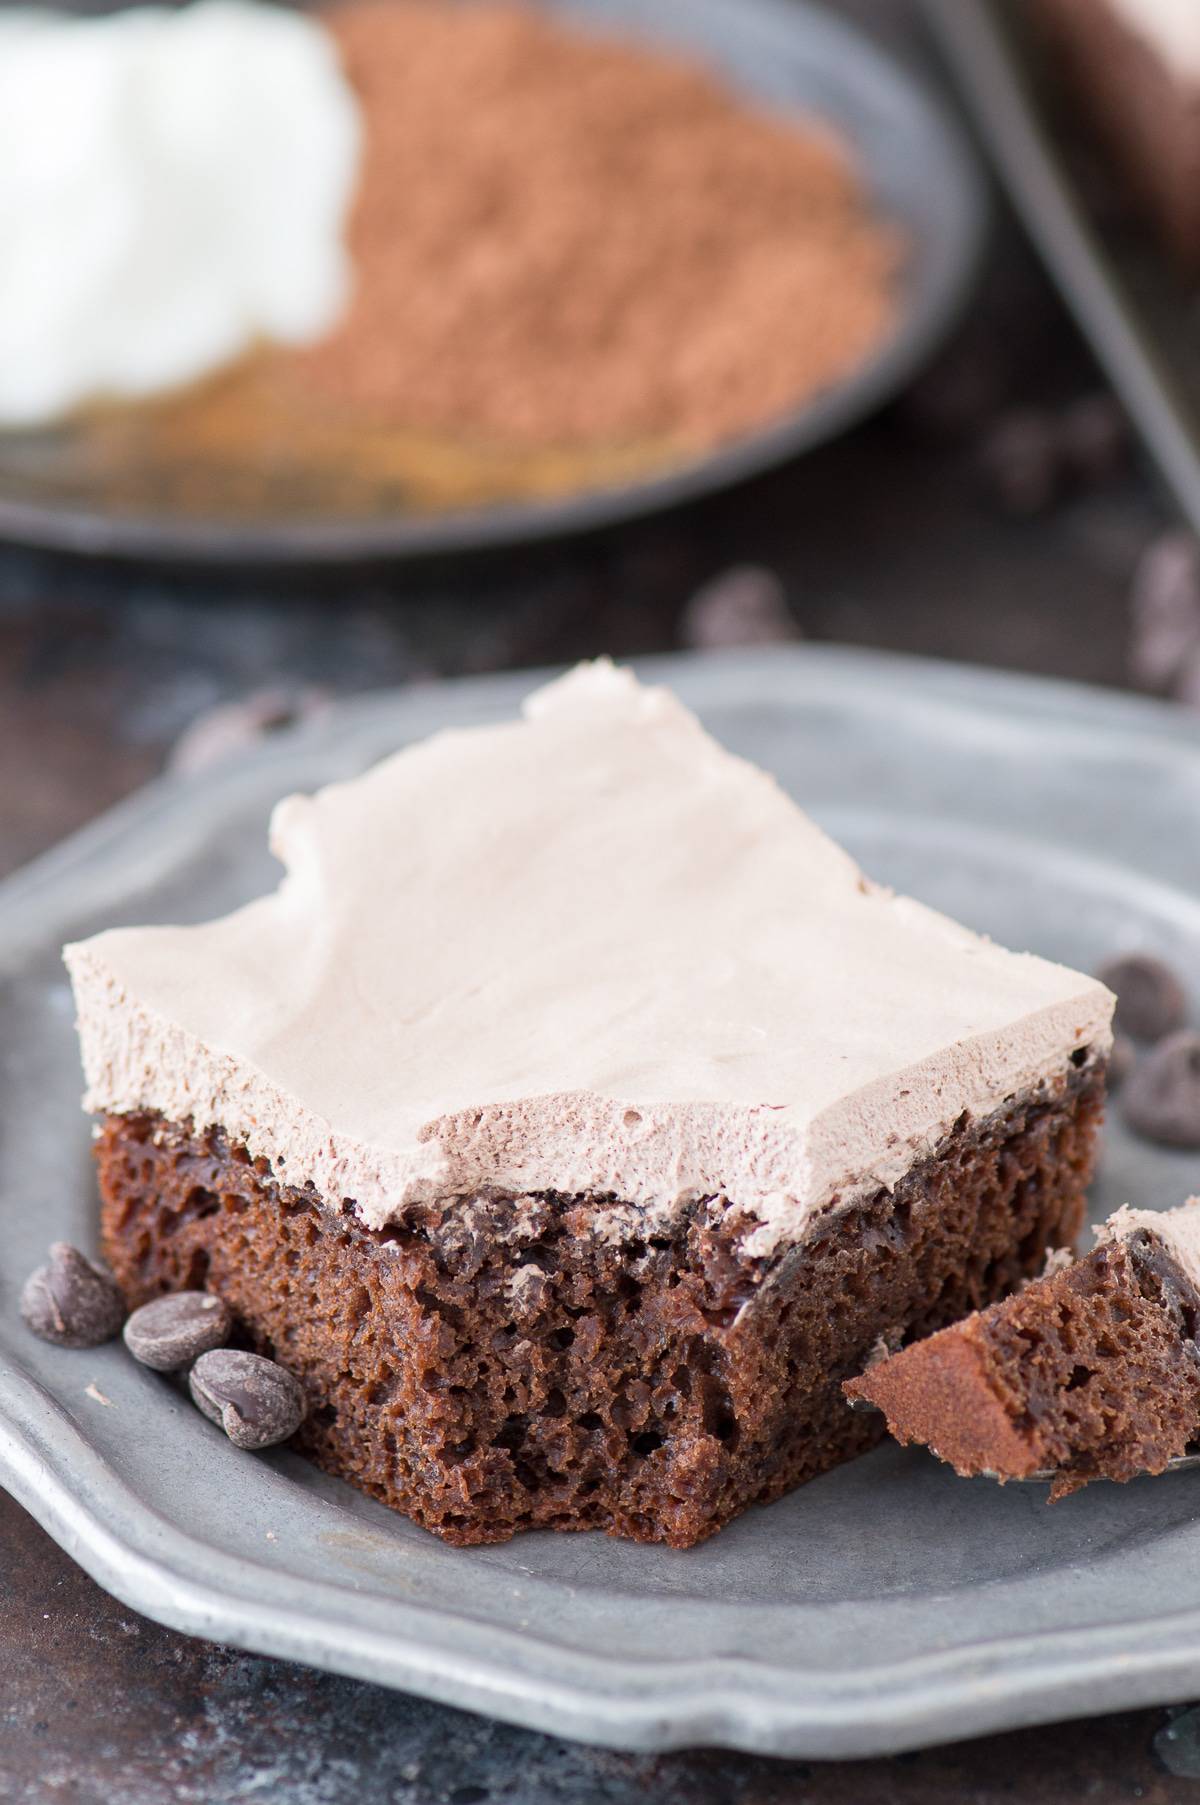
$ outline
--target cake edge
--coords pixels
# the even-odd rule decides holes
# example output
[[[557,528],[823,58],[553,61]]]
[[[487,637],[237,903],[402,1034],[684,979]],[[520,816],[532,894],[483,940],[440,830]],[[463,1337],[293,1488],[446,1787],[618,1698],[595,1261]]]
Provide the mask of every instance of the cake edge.
[[[881,1333],[920,1332],[1010,1289],[1078,1231],[1104,1101],[1100,1063],[982,1123],[964,1123],[893,1192],[828,1213],[803,1247],[752,1255],[731,1211],[700,1212],[661,1247],[652,1235],[599,1235],[594,1199],[531,1199],[528,1225],[513,1230],[515,1200],[493,1199],[481,1216],[420,1206],[407,1226],[372,1233],[305,1190],[278,1186],[266,1166],[175,1125],[114,1117],[98,1137],[105,1251],[131,1305],[162,1290],[211,1285],[249,1325],[253,1345],[289,1364],[310,1390],[310,1422],[299,1444],[321,1464],[454,1542],[501,1540],[523,1527],[587,1528],[690,1547],[753,1502],[765,1502],[877,1441],[884,1422],[849,1411],[840,1388]],[[593,1493],[564,1495],[562,1471],[585,1461]],[[487,1398],[469,1394],[481,1362],[493,1373]],[[828,1311],[830,1293],[844,1296],[844,1309]],[[528,1475],[556,1474],[541,1491]]]
[[[985,1475],[1005,1481],[1051,1473],[1053,1501],[1100,1477],[1123,1482],[1143,1471],[1158,1472],[1200,1432],[1200,1350],[1189,1354],[1187,1343],[1200,1324],[1200,1199],[1193,1198],[1176,1210],[1157,1212],[1123,1206],[1095,1229],[1096,1247],[1064,1265],[1054,1261],[1015,1295],[878,1360],[842,1387],[849,1400],[881,1411],[891,1436],[903,1445],[923,1445],[961,1477]],[[1118,1299],[1117,1318],[1133,1320],[1143,1305],[1153,1328],[1177,1326],[1184,1375],[1195,1394],[1178,1422],[1163,1422],[1142,1438],[1113,1416],[1107,1438],[1092,1446],[1083,1427],[1071,1438],[1078,1412],[1063,1401],[1072,1388],[1109,1377],[1112,1368],[1074,1366],[1068,1381],[1048,1399],[1034,1400],[1045,1384],[1032,1364],[1040,1342],[1035,1322],[1015,1331],[1024,1338],[1029,1378],[997,1347],[998,1333],[1045,1306],[1058,1311],[1062,1346],[1082,1362],[1088,1358],[1085,1285]],[[1121,1349],[1116,1336],[1099,1338],[1103,1360],[1115,1357],[1132,1374],[1136,1350]],[[1190,1234],[1181,1249],[1171,1219],[1186,1211]],[[1122,1305],[1122,1297],[1134,1301],[1132,1313]]]

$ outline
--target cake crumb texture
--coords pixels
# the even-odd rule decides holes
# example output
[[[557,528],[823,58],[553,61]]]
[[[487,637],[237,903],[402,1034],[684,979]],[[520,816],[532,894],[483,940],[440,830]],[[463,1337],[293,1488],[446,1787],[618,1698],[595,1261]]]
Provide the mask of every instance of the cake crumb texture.
[[[870,1446],[882,1434],[882,1418],[850,1411],[841,1389],[878,1338],[920,1337],[1014,1289],[1078,1231],[1102,1101],[1102,1076],[1095,1066],[978,1124],[964,1120],[892,1190],[827,1213],[800,1245],[766,1255],[749,1252],[753,1220],[722,1197],[702,1200],[670,1223],[639,1234],[638,1213],[614,1200],[548,1194],[451,1199],[443,1206],[413,1206],[387,1230],[369,1231],[350,1213],[330,1212],[312,1188],[289,1187],[222,1134],[146,1114],[107,1117],[97,1140],[104,1251],[131,1307],[167,1291],[208,1287],[233,1307],[252,1350],[280,1360],[304,1384],[309,1414],[296,1442],[320,1464],[453,1543],[500,1542],[523,1528],[586,1529],[685,1547],[704,1539],[752,1502],[765,1502]]]
[[[1140,1229],[1126,1238],[1105,1239],[1092,1253],[1028,1286],[1019,1294],[894,1355],[846,1386],[848,1395],[877,1405],[897,1440],[925,1444],[964,1476],[989,1472],[1005,1480],[1053,1470],[1052,1498],[1060,1498],[1101,1477],[1124,1482],[1141,1473],[1159,1473],[1200,1432],[1200,1366],[1194,1340],[1200,1321],[1200,1295],[1153,1234]]]

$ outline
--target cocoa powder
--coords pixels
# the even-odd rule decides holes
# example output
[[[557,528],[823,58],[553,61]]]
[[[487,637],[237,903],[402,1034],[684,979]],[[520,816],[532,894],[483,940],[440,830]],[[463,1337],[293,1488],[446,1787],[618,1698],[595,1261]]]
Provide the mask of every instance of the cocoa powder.
[[[357,275],[351,311],[333,338],[297,358],[293,373],[324,407],[473,443],[535,447],[643,443],[701,449],[765,423],[851,371],[888,332],[901,245],[897,231],[871,214],[847,150],[826,129],[753,110],[698,65],[588,33],[510,0],[353,0],[326,13],[365,111],[364,173],[350,234]]]

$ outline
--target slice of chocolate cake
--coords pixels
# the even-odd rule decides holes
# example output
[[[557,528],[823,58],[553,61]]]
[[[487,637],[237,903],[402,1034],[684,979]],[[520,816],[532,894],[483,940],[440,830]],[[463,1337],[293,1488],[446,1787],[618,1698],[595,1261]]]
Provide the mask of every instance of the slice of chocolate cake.
[[[271,840],[288,873],[275,893],[204,927],[120,929],[68,949],[97,1141],[105,1254],[132,1305],[174,1288],[205,1285],[229,1300],[255,1346],[300,1376],[312,1405],[300,1442],[320,1462],[453,1541],[499,1540],[524,1527],[586,1528],[685,1545],[872,1443],[882,1425],[849,1409],[840,1390],[878,1336],[913,1338],[1009,1291],[1078,1231],[1102,1098],[1113,997],[1091,978],[997,947],[921,905],[873,885],[766,775],[720,749],[671,695],[599,663],[532,696],[522,722],[436,735],[354,780],[278,806]]]
[[[1118,1480],[1160,1471],[1200,1433],[1200,1198],[1170,1212],[1120,1209],[1097,1231],[1098,1247],[1077,1262],[1051,1260],[1049,1270],[1014,1296],[879,1361],[845,1387],[848,1396],[877,1406],[897,1440],[925,1444],[964,1476],[986,1472],[1003,1480],[1053,1471],[1052,1498],[1064,1496],[1097,1477]]]
[[[1135,194],[1155,221],[1163,239],[1181,263],[1193,271],[1200,270],[1200,4],[1195,0],[1030,0],[1049,32],[1055,67],[1082,99],[1099,135],[1106,141]]]

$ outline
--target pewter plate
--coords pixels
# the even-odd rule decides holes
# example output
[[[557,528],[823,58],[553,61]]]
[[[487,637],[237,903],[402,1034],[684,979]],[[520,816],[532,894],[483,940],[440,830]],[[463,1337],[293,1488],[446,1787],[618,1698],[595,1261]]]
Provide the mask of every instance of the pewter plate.
[[[201,918],[251,896],[273,881],[263,836],[269,807],[282,792],[355,772],[383,753],[440,726],[507,718],[531,679],[507,677],[368,699],[209,777],[159,783],[0,888],[0,1478],[77,1560],[127,1604],[182,1630],[336,1670],[586,1740],[641,1750],[704,1743],[791,1754],[857,1756],[1044,1720],[1182,1698],[1200,1685],[1200,1478],[1188,1473],[1085,1491],[1050,1508],[1040,1488],[960,1480],[923,1453],[888,1446],[739,1521],[689,1554],[583,1536],[529,1535],[501,1548],[452,1550],[290,1454],[247,1457],[118,1346],[74,1354],[33,1341],[17,1320],[18,1282],[54,1235],[93,1242],[93,1192],[60,941],[115,922]],[[728,745],[765,765],[874,872],[1007,941],[1088,967],[1113,949],[1145,944],[1179,963],[1200,999],[1200,729],[1195,718],[1154,704],[1013,677],[830,650],[800,649],[655,665]],[[1137,1145],[1113,1124],[1092,1208],[1097,1218],[1126,1198],[1165,1207],[1200,1186],[1200,1160]]]

